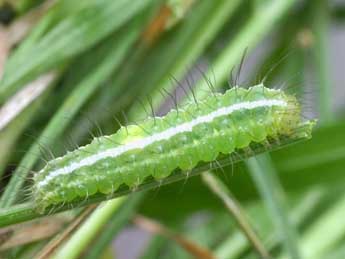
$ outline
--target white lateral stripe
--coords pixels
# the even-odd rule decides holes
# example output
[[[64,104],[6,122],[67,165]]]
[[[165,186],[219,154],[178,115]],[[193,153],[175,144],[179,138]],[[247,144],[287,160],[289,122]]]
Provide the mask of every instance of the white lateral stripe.
[[[261,107],[266,107],[279,106],[283,107],[287,106],[287,102],[283,100],[278,99],[274,100],[260,100],[249,102],[248,101],[231,105],[232,106],[223,107],[206,115],[201,116],[191,121],[184,123],[151,136],[141,139],[135,140],[124,145],[113,148],[85,158],[78,162],[74,162],[69,165],[51,172],[42,181],[38,183],[38,187],[41,187],[49,183],[51,180],[60,175],[65,175],[71,173],[75,170],[86,166],[90,166],[103,159],[111,157],[115,158],[128,151],[136,149],[142,149],[155,142],[168,139],[180,133],[187,132],[191,132],[193,128],[199,124],[211,122],[216,118],[227,115],[229,115],[235,111],[243,109],[253,109]]]

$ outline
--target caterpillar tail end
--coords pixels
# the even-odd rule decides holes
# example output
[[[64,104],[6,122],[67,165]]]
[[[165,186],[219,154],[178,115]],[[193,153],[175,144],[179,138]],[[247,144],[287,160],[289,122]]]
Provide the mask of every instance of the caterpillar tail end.
[[[311,120],[305,121],[299,124],[295,131],[293,135],[293,138],[298,139],[311,139],[312,137],[312,132],[314,127],[317,123],[317,119],[313,119]]]

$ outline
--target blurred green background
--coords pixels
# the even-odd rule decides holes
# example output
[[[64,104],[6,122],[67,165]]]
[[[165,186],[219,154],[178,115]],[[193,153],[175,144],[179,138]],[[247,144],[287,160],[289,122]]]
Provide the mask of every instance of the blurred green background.
[[[264,80],[267,87],[281,88],[297,96],[303,107],[303,114],[306,119],[318,118],[318,123],[312,139],[214,171],[214,177],[224,185],[223,192],[239,211],[229,210],[212,190],[205,174],[143,192],[122,197],[97,208],[76,209],[17,225],[0,229],[0,256],[6,258],[149,258],[261,258],[260,245],[268,258],[345,258],[345,222],[345,135],[345,74],[345,5],[344,1],[306,0],[90,0],[80,1],[58,0],[0,0],[0,173],[1,179],[0,222],[10,216],[16,221],[17,204],[31,200],[26,191],[30,188],[32,172],[41,168],[47,160],[90,142],[93,137],[116,132],[120,125],[141,120],[151,113],[151,105],[156,114],[164,114],[175,106],[168,93],[175,96],[182,105],[191,94],[186,91],[191,85],[198,99],[209,94],[208,81],[219,91],[227,90],[230,71],[237,75],[242,56],[247,52],[239,80],[240,84],[247,87]],[[248,237],[249,230],[253,231],[258,247]],[[250,228],[239,227],[240,222],[245,222]],[[51,231],[39,229],[39,222]],[[15,238],[26,233],[19,243]]]

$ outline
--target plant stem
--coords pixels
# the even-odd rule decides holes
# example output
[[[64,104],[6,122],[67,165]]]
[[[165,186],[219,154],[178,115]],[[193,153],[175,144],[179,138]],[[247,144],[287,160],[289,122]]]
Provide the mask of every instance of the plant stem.
[[[49,258],[54,252],[59,245],[67,239],[76,228],[80,226],[86,217],[95,209],[95,205],[91,205],[91,206],[85,208],[71,223],[63,231],[49,242],[46,246],[41,249],[39,253],[35,256],[35,258],[40,259]]]
[[[314,213],[316,208],[322,203],[322,197],[324,197],[325,191],[323,188],[315,188],[305,193],[301,193],[297,204],[292,207],[291,213],[289,213],[294,224],[300,226]],[[236,230],[236,232],[232,234],[221,243],[217,247],[215,253],[218,258],[237,258],[248,249],[249,243],[240,232]],[[268,225],[261,220],[256,218],[255,221],[255,226],[260,226],[262,230],[262,235],[265,241],[266,247],[270,249],[274,249],[279,243],[279,233],[276,231],[272,231]],[[250,205],[247,209],[251,210]]]
[[[215,176],[209,172],[205,172],[202,177],[207,186],[222,200],[231,214],[234,218],[240,228],[259,256],[266,259],[271,257],[263,244],[260,239],[255,232],[253,228],[250,224],[244,211],[237,200],[222,182]]]
[[[284,193],[277,178],[275,170],[269,156],[267,155],[260,155],[255,158],[251,158],[246,162],[247,166],[267,209],[271,216],[272,220],[276,227],[281,239],[283,240],[283,244],[290,257],[296,259],[300,258],[300,254],[298,246],[296,242],[296,231],[289,218],[287,212],[284,207]]]
[[[113,239],[117,232],[120,231],[123,226],[131,219],[137,208],[137,207],[144,197],[146,192],[141,192],[143,193],[138,193],[129,197],[128,198],[123,206],[121,206],[120,210],[116,210],[112,217],[108,220],[108,224],[105,226],[101,226],[102,231],[97,238],[97,240],[94,240],[92,247],[85,253],[84,258],[87,259],[91,259],[95,258],[102,253]]]
[[[26,203],[0,210],[0,227],[6,226],[17,223],[27,221],[32,219],[49,215],[63,211],[69,210],[72,208],[80,207],[114,198],[116,198],[133,192],[133,190],[129,188],[121,188],[112,195],[113,196],[102,194],[97,194],[87,199],[79,200],[55,208],[47,208],[43,213],[39,213],[34,203]],[[253,147],[254,153],[250,154],[244,153],[236,154],[232,154],[231,157],[227,156],[217,158],[219,166],[223,166],[241,161],[243,158],[259,154],[260,153],[274,150],[306,139],[305,133],[310,135],[311,131],[310,124],[305,124],[305,131],[300,126],[299,129],[304,134],[298,135],[293,139],[281,139],[280,142],[271,143],[269,149],[262,146]],[[153,179],[149,179],[141,185],[135,190],[136,192],[156,188],[171,183],[182,180],[185,180],[185,173],[178,171],[161,181],[156,181]],[[207,171],[210,167],[209,163],[199,163],[201,164],[190,172],[189,171],[189,176],[199,175],[202,172]]]
[[[98,232],[101,227],[106,224],[113,214],[123,203],[127,198],[122,197],[104,203],[99,206],[77,231],[67,243],[55,254],[54,258],[70,258],[68,259],[78,258],[90,242],[95,236]]]
[[[304,258],[325,258],[329,251],[333,249],[335,244],[339,244],[343,240],[345,231],[345,224],[339,224],[339,222],[343,222],[345,210],[345,196],[343,193],[338,199],[334,201],[334,204],[318,217],[316,219],[305,231],[300,237],[299,242],[301,245],[301,251]],[[285,259],[289,258],[285,253],[277,258],[281,259]]]

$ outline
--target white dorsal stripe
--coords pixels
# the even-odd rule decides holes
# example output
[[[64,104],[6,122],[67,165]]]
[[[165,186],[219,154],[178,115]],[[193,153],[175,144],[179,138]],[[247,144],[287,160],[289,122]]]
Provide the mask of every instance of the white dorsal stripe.
[[[288,105],[286,101],[281,99],[265,99],[267,100],[247,101],[220,108],[208,114],[201,116],[190,121],[176,126],[148,137],[142,139],[138,139],[123,145],[103,151],[85,158],[78,162],[73,162],[66,166],[51,172],[40,182],[36,185],[39,187],[46,185],[55,178],[61,175],[69,174],[82,167],[90,166],[103,159],[112,157],[115,158],[128,151],[136,149],[142,149],[149,145],[162,140],[166,140],[180,133],[187,132],[191,132],[194,127],[200,124],[212,122],[215,119],[222,116],[229,115],[234,112],[243,109],[253,109],[261,107],[267,107],[278,106],[285,107]]]

